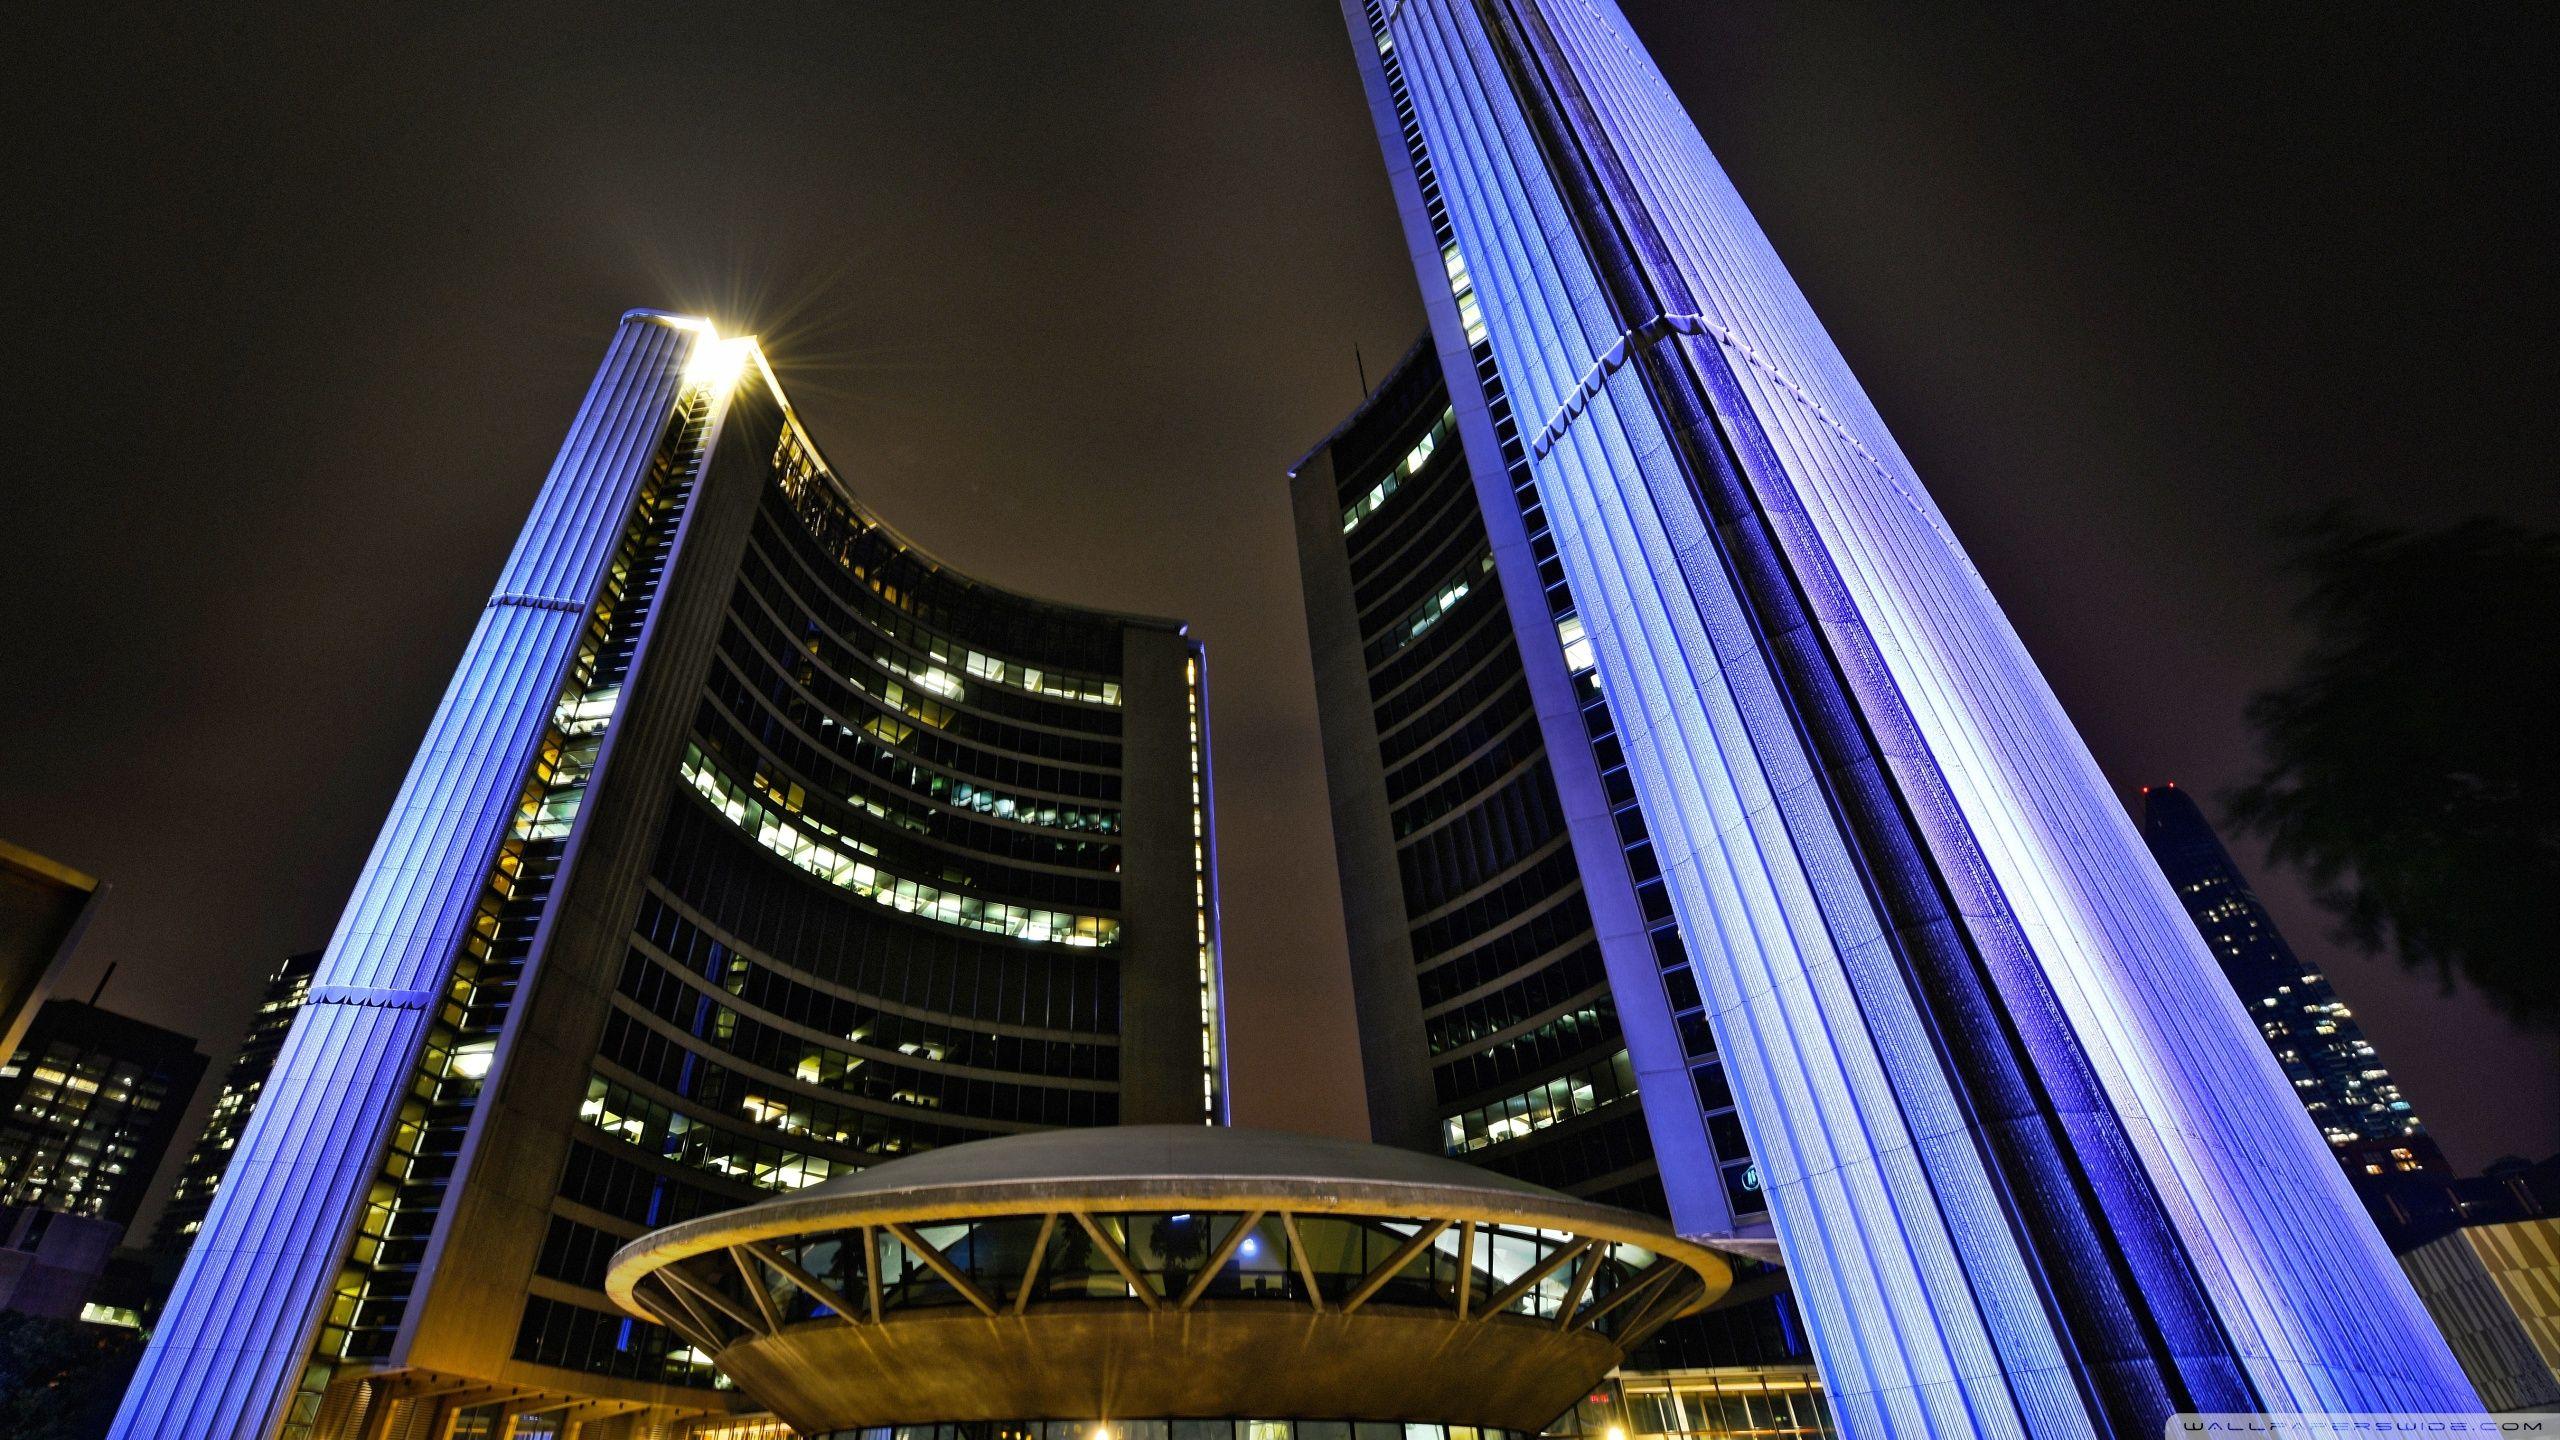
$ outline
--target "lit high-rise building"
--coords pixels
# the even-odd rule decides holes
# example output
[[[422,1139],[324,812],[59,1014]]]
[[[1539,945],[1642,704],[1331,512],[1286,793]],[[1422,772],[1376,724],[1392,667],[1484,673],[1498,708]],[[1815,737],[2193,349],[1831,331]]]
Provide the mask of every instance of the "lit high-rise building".
[[[110,1222],[120,1228],[131,1224],[177,1130],[207,1063],[191,1037],[80,1001],[52,1000],[40,1007],[14,1055],[0,1069],[0,1206],[27,1207]]]
[[[1203,658],[1180,625],[1029,599],[968,578],[915,549],[863,506],[797,421],[756,343],[683,317],[637,311],[624,317],[413,763],[212,1201],[116,1427],[124,1440],[364,1440],[452,1426],[621,1440],[739,1405],[686,1338],[620,1312],[602,1289],[608,1256],[642,1232],[963,1140],[1076,1125],[1213,1122],[1224,1110]]]
[[[208,1062],[190,1037],[98,1007],[93,1001],[49,1000],[37,1008],[16,1049],[0,1067],[0,1309],[60,1318],[109,1318],[131,1324],[126,1307],[98,1303],[111,1290],[147,1291],[139,1261],[120,1265],[116,1253],[161,1166]]]
[[[1457,437],[1448,389],[1426,341],[1397,365],[1356,413],[1292,470],[1293,501],[1373,1139],[1443,1154],[1580,1196],[1676,1219],[1683,1230],[1771,1247],[1768,1209],[1612,716],[1562,580],[1515,600],[1492,556],[1524,542],[1522,508],[1506,484],[1479,486]],[[1787,1394],[1792,1428],[1825,1424],[1811,1355],[1797,1311],[1775,1272],[1743,1280],[1737,1301],[1666,1327],[1633,1361],[1661,1386],[1749,1385],[1755,1395]],[[1637,1052],[1677,1062],[1638,1073]]]
[[[2451,1173],[2434,1141],[2325,975],[2298,959],[2194,799],[2173,784],[2143,787],[2140,827],[2152,854],[2311,1117],[2352,1177],[2427,1171]]]
[[[2464,1410],[2477,1400],[2032,661],[1811,310],[1611,0],[1343,0],[1468,468],[1519,520],[1477,562],[1519,606],[1560,586],[1596,677],[1681,946],[1661,963],[1693,984],[1836,1414],[1849,1435],[2153,1436],[2176,1411]],[[1613,984],[1632,1074],[1666,1102],[1689,1062],[1676,1026],[1637,1022],[1635,983]],[[1537,705],[1551,766],[1587,744],[1577,706]],[[1713,1186],[1665,1181],[1675,1218],[1714,1223]],[[1669,1148],[1648,1115],[1662,1170],[1711,1162]]]
[[[156,1223],[152,1248],[166,1257],[183,1254],[200,1228],[223,1174],[272,1071],[294,1020],[308,994],[322,951],[305,951],[287,957],[270,976],[241,1046],[225,1071],[223,1083],[202,1133],[192,1148]]]

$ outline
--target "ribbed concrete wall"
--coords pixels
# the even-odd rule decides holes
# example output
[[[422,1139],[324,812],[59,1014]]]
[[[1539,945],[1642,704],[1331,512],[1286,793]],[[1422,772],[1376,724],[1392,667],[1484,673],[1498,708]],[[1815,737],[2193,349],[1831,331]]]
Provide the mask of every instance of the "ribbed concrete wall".
[[[649,457],[667,426],[698,331],[636,313],[621,323],[366,864],[114,1425],[118,1440],[265,1440],[282,1423],[444,983],[513,811]]]
[[[1625,738],[1773,1202],[1781,1238],[1844,1421],[1855,1434],[2153,1434],[2170,1408],[2467,1409],[2470,1390],[2041,677],[1806,303],[1614,6],[1603,0],[1345,0],[1393,172],[1412,160],[1397,103],[1409,109]],[[1433,196],[1407,171],[1399,197],[1452,385],[1470,386],[1473,368],[1445,254],[1415,231]]]

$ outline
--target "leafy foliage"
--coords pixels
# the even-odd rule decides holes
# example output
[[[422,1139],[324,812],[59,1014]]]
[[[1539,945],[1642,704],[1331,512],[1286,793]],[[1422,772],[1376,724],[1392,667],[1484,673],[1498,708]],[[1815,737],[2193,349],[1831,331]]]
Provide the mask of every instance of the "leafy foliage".
[[[125,1386],[135,1370],[143,1343],[136,1332],[0,1311],[0,1435],[16,1440],[96,1440],[106,1434]]]
[[[2289,568],[2309,585],[2298,613],[2313,632],[2310,650],[2284,684],[2254,698],[2247,713],[2263,751],[2264,769],[2230,798],[2234,819],[2265,838],[2275,859],[2303,870],[2350,940],[2370,950],[2395,949],[2404,964],[2468,983],[2522,1024],[2560,1031],[2560,537],[2485,517],[2420,532],[2375,528],[2333,511],[2292,530]]]

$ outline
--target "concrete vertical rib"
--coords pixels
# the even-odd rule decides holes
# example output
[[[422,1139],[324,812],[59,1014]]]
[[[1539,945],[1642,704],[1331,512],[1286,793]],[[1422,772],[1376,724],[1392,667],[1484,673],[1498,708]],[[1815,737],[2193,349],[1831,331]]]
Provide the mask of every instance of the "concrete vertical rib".
[[[282,1425],[453,960],[515,807],[638,485],[672,417],[699,329],[644,311],[621,323],[375,844],[130,1389],[111,1433],[120,1440],[264,1440]]]
[[[1476,365],[1494,365],[1518,424],[1699,970],[1827,1378],[1852,1434],[2151,1434],[2173,1407],[2466,1409],[2475,1399],[2022,646],[1800,294],[1610,0],[1344,0],[1418,272],[1462,421],[1483,400]],[[1501,467],[1489,427],[1460,425],[1474,467]],[[1449,299],[1455,273],[1467,275],[1480,338]],[[1454,259],[1423,228],[1431,205],[1445,206]]]

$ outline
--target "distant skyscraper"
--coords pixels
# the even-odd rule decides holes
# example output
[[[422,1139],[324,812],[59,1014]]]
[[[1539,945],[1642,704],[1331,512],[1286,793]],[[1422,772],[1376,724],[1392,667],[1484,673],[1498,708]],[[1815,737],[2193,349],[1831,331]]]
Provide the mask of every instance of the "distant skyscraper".
[[[1769,1239],[1768,1210],[1607,703],[1592,673],[1590,649],[1561,581],[1514,602],[1492,556],[1526,543],[1521,501],[1501,479],[1483,486],[1468,466],[1437,360],[1424,343],[1400,362],[1356,413],[1291,472],[1296,525],[1374,1139],[1451,1156],[1588,1198],[1674,1217],[1685,1231]],[[1811,1366],[1812,1356],[1790,1300],[1779,1294],[1671,1325],[1637,1361],[1644,1367]],[[1636,1034],[1671,1066],[1638,1070]]]
[[[369,1440],[454,1423],[513,1427],[530,1410],[612,1440],[736,1404],[686,1339],[622,1314],[601,1289],[607,1257],[642,1232],[919,1151],[985,1136],[1112,1122],[1204,1123],[1224,1113],[1203,655],[1178,625],[1031,600],[970,579],[919,552],[863,507],[799,425],[753,340],[720,338],[702,321],[636,311],[623,320],[431,725],[211,1204],[115,1429],[125,1440]]]
[[[323,952],[307,951],[287,957],[270,976],[242,1045],[230,1064],[204,1130],[191,1151],[155,1226],[153,1249],[169,1255],[184,1253],[200,1228],[227,1165],[271,1072],[295,1017],[304,1002]]]
[[[39,1007],[18,1048],[0,1068],[0,1308],[59,1318],[115,1316],[122,1324],[134,1320],[120,1308],[148,1293],[145,1265],[116,1260],[119,1246],[169,1148],[207,1063],[189,1037],[78,1001],[53,1000]]]
[[[49,983],[58,977],[105,890],[96,879],[0,840],[0,1058],[14,1053]]]
[[[2177,1410],[2460,1409],[2476,1398],[2214,965],[2039,673],[1816,319],[1611,0],[1343,0],[1469,467],[1514,492],[1522,529],[1488,551],[1506,595],[1541,596],[1561,581],[1597,676],[1684,954],[1662,957],[1694,983],[1837,1411],[1852,1435],[2156,1436]],[[1686,1068],[1676,1029],[1636,1024],[1618,984],[1629,1062],[1641,1084]],[[1551,762],[1574,709],[1542,707]]]
[[[2144,788],[2141,827],[2145,841],[2316,1125],[2352,1176],[2448,1168],[2417,1115],[2324,975],[2298,959],[2191,795],[2170,784]]]
[[[165,1155],[207,1064],[192,1038],[79,1001],[55,1000],[42,1005],[15,1054],[0,1069],[0,1206],[22,1206],[130,1225]]]

